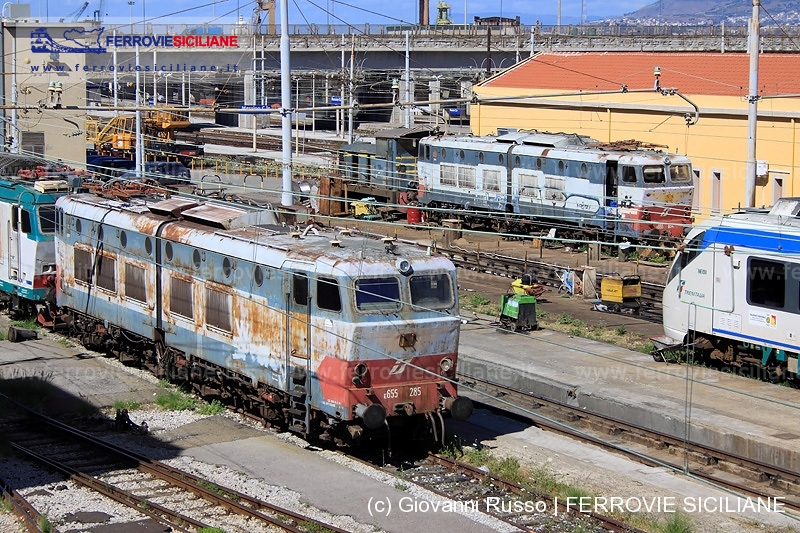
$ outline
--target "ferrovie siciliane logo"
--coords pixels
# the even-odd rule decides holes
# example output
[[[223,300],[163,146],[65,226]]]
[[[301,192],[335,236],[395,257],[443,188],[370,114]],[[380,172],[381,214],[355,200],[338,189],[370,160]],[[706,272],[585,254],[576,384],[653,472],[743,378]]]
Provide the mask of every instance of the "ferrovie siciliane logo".
[[[46,28],[39,28],[31,32],[31,51],[35,53],[107,53],[107,47],[133,47],[137,46],[148,47],[175,48],[217,48],[238,47],[238,36],[234,35],[108,35],[102,39],[103,27],[90,30],[79,28],[72,28],[63,31],[63,42],[57,42],[52,38]]]
[[[96,28],[91,30],[87,30],[80,28],[72,28],[63,31],[63,43],[57,43],[49,34],[47,28],[39,28],[31,32],[31,52],[36,53],[106,53],[106,48],[100,45],[100,38],[104,28]],[[91,44],[84,44],[89,41]]]

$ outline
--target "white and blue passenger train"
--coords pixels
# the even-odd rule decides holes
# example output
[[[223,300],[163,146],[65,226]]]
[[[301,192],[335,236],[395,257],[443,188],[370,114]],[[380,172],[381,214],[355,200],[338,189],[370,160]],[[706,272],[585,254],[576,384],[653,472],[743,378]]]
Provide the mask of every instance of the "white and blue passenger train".
[[[800,208],[800,198],[786,198],[778,201],[769,212],[741,212],[716,218],[693,228],[671,267],[663,297],[663,321],[666,338],[661,342],[695,346],[704,358],[725,368],[763,377],[772,381],[798,380],[798,353],[800,349]]]

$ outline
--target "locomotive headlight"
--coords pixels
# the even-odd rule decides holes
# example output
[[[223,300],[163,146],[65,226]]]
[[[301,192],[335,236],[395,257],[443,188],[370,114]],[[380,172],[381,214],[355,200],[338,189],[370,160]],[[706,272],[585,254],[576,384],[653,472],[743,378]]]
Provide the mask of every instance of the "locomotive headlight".
[[[365,363],[360,363],[353,368],[353,374],[352,383],[357,386],[363,385],[366,379],[368,371],[368,367]]]
[[[450,357],[446,357],[442,359],[441,359],[439,364],[441,369],[443,373],[446,373],[450,371],[453,367],[453,361]]]
[[[413,269],[410,263],[407,259],[399,259],[396,263],[396,267],[402,275],[407,276],[412,273]]]

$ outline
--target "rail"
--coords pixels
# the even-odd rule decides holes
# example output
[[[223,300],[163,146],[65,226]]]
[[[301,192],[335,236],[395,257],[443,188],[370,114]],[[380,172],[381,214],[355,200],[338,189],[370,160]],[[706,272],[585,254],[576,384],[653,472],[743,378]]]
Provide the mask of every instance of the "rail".
[[[459,373],[461,384],[481,394],[480,398],[473,397],[473,401],[516,418],[524,418],[540,427],[576,438],[625,455],[637,461],[653,466],[667,467],[732,491],[760,498],[779,498],[788,510],[800,511],[800,478],[797,473],[780,467],[657,431],[612,417],[589,411],[584,407],[573,406],[532,393],[515,389],[475,376]],[[626,439],[630,442],[648,443],[653,452],[647,455],[608,441],[605,435],[614,434],[614,440]],[[670,456],[687,457],[687,464],[677,464],[669,460]],[[508,405],[533,406],[537,413],[531,412],[531,408],[515,410]],[[503,405],[498,405],[485,398],[503,397]],[[718,473],[709,471],[709,466],[716,466]],[[792,498],[783,497],[787,492],[793,494]],[[585,428],[597,428],[594,434]],[[551,416],[541,415],[546,409]],[[776,494],[779,486],[784,494]]]

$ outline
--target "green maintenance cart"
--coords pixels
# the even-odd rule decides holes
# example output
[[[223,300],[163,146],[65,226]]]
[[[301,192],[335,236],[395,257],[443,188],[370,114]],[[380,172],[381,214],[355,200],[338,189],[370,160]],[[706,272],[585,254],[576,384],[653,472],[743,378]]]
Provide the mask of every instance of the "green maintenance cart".
[[[501,298],[499,323],[501,327],[515,332],[520,331],[532,331],[538,329],[538,323],[536,311],[536,294],[542,293],[538,290],[540,286],[523,276],[523,278],[512,283],[512,290],[509,294],[505,294]]]

